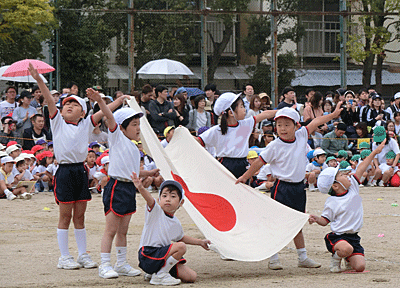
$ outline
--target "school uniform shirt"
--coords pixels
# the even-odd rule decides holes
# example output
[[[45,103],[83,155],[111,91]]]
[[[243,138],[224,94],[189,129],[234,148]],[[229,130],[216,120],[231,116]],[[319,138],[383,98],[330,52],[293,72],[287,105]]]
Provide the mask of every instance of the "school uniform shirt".
[[[12,184],[14,181],[14,177],[12,172],[8,174],[7,175],[1,167],[0,172],[0,180],[6,181],[4,182],[7,184]]]
[[[310,172],[314,170],[319,170],[321,171],[328,167],[326,163],[324,163],[320,166],[315,165],[315,164],[316,163],[312,162],[308,164],[307,164],[306,168],[306,172]]]
[[[381,168],[382,173],[386,172],[387,171],[391,168],[393,167],[391,165],[390,167],[387,163],[383,163],[379,165],[380,170]],[[394,173],[395,173],[400,169],[397,167],[398,166],[394,167]]]
[[[103,169],[99,170],[101,171],[96,171],[93,176],[93,178],[99,180],[97,181],[101,181],[103,177],[107,176],[107,172]]]
[[[145,222],[142,233],[140,243],[140,247],[146,246],[157,247],[161,247],[170,245],[172,241],[176,242],[181,240],[185,236],[180,222],[175,216],[168,215],[165,213],[157,202],[155,202],[154,206],[151,210],[146,204],[145,218]]]
[[[53,163],[49,165],[46,169],[47,173],[48,172],[54,176],[55,176],[57,170],[59,166],[60,165],[56,165]]]
[[[97,171],[97,166],[95,163],[91,168],[88,164],[87,166],[89,170],[89,176],[88,174],[89,180],[92,180],[94,177],[94,175]]]
[[[140,169],[140,152],[136,145],[129,139],[124,135],[120,129],[119,125],[116,124],[116,127],[108,132],[109,138],[110,149],[109,156],[110,162],[109,164],[108,175],[115,178],[120,177],[129,180],[131,179],[132,172],[135,172],[139,177]]]
[[[46,167],[42,165],[38,165],[40,166],[36,166],[32,171],[32,174],[35,175],[37,173],[42,173],[46,171]]]
[[[339,196],[332,196],[328,197],[325,203],[324,209],[321,216],[330,222],[330,227],[333,232],[340,235],[346,233],[353,234],[359,232],[363,225],[363,212],[362,199],[359,193],[359,183],[358,179],[354,176],[350,176],[350,180],[351,184],[346,194]]]
[[[257,179],[260,180],[268,180],[267,176],[272,174],[270,164],[267,164],[262,167],[261,168],[258,174],[257,175]]]
[[[34,179],[32,175],[28,169],[26,169],[24,174],[20,180],[21,181],[30,181]],[[18,172],[18,174],[15,174],[14,177],[21,174],[21,173]]]
[[[260,154],[260,159],[265,163],[269,163],[271,166],[272,176],[280,180],[288,182],[297,183],[303,181],[305,177],[305,168],[309,162],[306,156],[309,149],[307,144],[308,136],[308,130],[306,127],[302,127],[295,132],[295,139],[292,141],[287,141],[283,140],[279,137],[267,145],[267,146]]]
[[[87,146],[89,142],[89,135],[95,126],[92,119],[92,116],[82,119],[76,124],[65,121],[57,109],[57,113],[50,118],[51,128],[53,135],[53,143],[55,157],[59,164],[76,163],[84,162],[87,156],[88,152]]]
[[[392,138],[389,138],[389,143],[385,145],[380,153],[375,156],[375,158],[377,158],[379,164],[386,163],[386,154],[390,151],[392,150],[396,155],[400,153],[399,145],[398,145],[397,141]],[[372,151],[376,149],[378,145],[374,142],[373,141],[372,147]]]
[[[220,126],[218,125],[212,127],[200,135],[199,137],[204,147],[215,147],[217,157],[243,158],[247,157],[249,149],[248,144],[249,138],[256,123],[255,117],[251,117],[243,120],[238,121],[237,125],[233,126],[228,126],[227,134],[222,135]]]
[[[357,170],[359,166],[363,161],[362,159],[359,159],[358,163],[355,170]],[[366,171],[368,172],[372,169],[372,165],[371,164],[367,167]]]
[[[169,143],[166,139],[164,139],[160,142],[163,148],[166,148]]]

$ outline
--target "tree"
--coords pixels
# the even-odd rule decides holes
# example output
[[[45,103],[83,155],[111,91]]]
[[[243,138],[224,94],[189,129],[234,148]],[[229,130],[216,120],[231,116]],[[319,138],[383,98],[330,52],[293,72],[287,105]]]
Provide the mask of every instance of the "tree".
[[[41,43],[51,38],[51,32],[56,26],[56,21],[53,12],[54,8],[49,5],[49,1],[45,0],[2,0],[0,3],[0,63],[6,64],[10,64],[19,60],[27,58],[44,58],[41,53],[42,49]]]
[[[371,77],[374,63],[376,58],[376,71],[375,75],[376,83],[376,90],[382,91],[382,67],[385,56],[385,52],[390,52],[395,53],[400,52],[400,50],[390,50],[385,47],[388,43],[400,40],[399,30],[400,24],[398,17],[394,18],[389,16],[368,16],[359,16],[359,23],[355,24],[361,30],[349,35],[349,40],[347,44],[347,48],[350,57],[357,61],[362,63],[363,67],[363,74],[362,83],[365,88],[371,85]],[[359,10],[365,12],[400,12],[400,0],[362,0]],[[396,29],[391,30],[392,26]]]

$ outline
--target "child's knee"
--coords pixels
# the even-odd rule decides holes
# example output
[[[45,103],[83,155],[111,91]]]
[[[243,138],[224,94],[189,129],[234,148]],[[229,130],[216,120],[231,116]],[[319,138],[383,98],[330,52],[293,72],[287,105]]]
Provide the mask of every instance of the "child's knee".
[[[191,270],[189,274],[188,272],[187,279],[184,279],[184,282],[193,283],[195,282],[197,277],[197,273],[195,271]]]
[[[187,249],[186,246],[187,245],[183,242],[178,242],[174,244],[176,249],[179,253],[185,254]]]

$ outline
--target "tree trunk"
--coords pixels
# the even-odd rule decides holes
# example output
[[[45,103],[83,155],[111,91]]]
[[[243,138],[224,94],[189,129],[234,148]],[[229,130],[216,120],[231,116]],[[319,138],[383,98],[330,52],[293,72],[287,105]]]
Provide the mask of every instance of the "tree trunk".
[[[377,55],[377,60],[375,76],[376,85],[375,89],[378,93],[382,93],[382,70],[384,58],[384,54],[383,53]]]
[[[366,58],[363,63],[362,82],[363,87],[366,88],[370,87],[371,85],[371,78],[374,60],[375,58],[375,54],[371,53],[370,54],[370,55],[366,57]]]

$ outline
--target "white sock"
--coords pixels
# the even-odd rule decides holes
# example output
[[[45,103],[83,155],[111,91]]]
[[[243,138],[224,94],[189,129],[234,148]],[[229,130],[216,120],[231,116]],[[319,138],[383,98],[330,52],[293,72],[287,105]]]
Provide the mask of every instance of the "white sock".
[[[360,181],[361,184],[364,182],[365,178],[364,176],[361,176]]]
[[[173,266],[177,264],[179,261],[174,258],[175,257],[170,256],[166,261],[164,266],[157,272],[157,274],[166,273],[167,273],[171,270]]]
[[[279,256],[277,252],[276,254],[272,255],[269,259],[270,262],[274,262],[279,261]]]
[[[373,180],[372,179],[371,184],[376,184],[377,180]],[[373,177],[372,175],[371,177]]]
[[[337,260],[340,260],[342,258],[338,256],[337,252],[335,252],[332,257],[333,258]]]
[[[299,248],[301,249],[297,249],[298,258],[300,262],[305,261],[303,260],[307,259],[307,253],[306,248]]]
[[[86,253],[86,229],[84,228],[82,229],[74,229],[76,242],[77,244],[79,256],[85,253]]]
[[[61,256],[69,256],[68,237],[68,229],[57,229],[57,237],[60,253],[61,251]]]
[[[116,247],[117,259],[117,265],[120,266],[126,262],[127,248],[128,247]]]
[[[111,253],[101,253],[101,264],[110,263],[111,261]]]
[[[309,187],[310,191],[311,189],[315,189],[315,185],[310,183],[309,182]]]
[[[371,183],[372,183],[374,176],[369,176],[368,178],[368,182]]]

